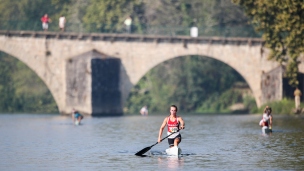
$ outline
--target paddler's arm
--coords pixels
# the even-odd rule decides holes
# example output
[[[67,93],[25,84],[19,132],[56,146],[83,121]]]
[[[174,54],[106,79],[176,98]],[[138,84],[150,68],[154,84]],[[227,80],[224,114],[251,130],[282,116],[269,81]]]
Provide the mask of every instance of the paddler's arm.
[[[167,123],[167,117],[166,117],[163,122],[161,126],[159,131],[158,142],[159,144],[161,141],[161,139],[163,131]]]
[[[272,116],[270,116],[269,121],[269,129],[272,129]]]
[[[180,124],[180,128],[178,129],[185,129],[185,123],[182,118],[183,117],[179,117]]]

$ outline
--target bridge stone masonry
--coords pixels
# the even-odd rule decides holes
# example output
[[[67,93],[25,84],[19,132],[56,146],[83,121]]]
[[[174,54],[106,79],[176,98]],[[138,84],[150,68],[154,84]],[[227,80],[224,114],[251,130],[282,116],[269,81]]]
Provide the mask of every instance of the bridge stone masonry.
[[[16,31],[0,31],[0,50],[15,57],[26,64],[30,68],[42,79],[52,94],[57,104],[60,113],[65,114],[70,113],[73,107],[85,114],[100,115],[112,114],[110,115],[121,115],[123,112],[123,107],[131,89],[148,71],[162,62],[178,57],[190,55],[198,55],[215,59],[227,64],[237,71],[246,81],[250,87],[255,98],[257,105],[260,106],[269,100],[269,97],[265,98],[262,92],[261,83],[266,74],[279,66],[278,63],[267,60],[268,50],[263,47],[263,40],[256,38],[243,38],[199,37],[195,38],[184,36],[157,36],[122,34],[93,34],[46,32]],[[281,94],[275,96],[278,99],[282,98]]]

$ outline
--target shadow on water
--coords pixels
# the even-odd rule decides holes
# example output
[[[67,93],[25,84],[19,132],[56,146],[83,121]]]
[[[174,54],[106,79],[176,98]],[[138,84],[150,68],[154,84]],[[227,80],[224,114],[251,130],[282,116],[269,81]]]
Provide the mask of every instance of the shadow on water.
[[[163,151],[149,151],[144,154],[142,155],[137,155],[135,156],[144,157],[152,157],[156,156],[169,157],[181,157],[193,155],[197,155],[193,153],[182,153],[181,155],[177,156],[169,156],[164,152],[166,151],[161,152]]]

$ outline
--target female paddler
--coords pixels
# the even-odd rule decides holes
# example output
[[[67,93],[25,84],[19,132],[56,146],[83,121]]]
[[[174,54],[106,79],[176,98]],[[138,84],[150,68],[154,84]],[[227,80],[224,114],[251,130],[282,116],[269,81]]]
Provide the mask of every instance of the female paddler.
[[[158,138],[158,143],[162,142],[161,141],[162,134],[165,127],[167,124],[167,133],[168,135],[172,134],[172,135],[168,137],[169,148],[174,147],[172,146],[177,147],[180,142],[181,142],[182,138],[180,133],[179,130],[185,128],[185,124],[182,118],[182,117],[176,115],[177,113],[177,106],[173,105],[171,105],[170,108],[170,115],[164,119],[164,120],[160,128]]]
[[[261,121],[260,120],[259,125],[262,127],[266,127],[271,130],[272,129],[272,125],[273,119],[271,112],[272,114],[272,110],[271,107],[267,106],[266,106],[263,112],[263,115]]]

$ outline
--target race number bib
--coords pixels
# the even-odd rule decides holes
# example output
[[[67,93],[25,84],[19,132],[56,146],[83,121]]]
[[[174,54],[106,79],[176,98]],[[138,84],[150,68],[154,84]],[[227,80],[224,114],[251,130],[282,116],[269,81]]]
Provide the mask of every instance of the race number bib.
[[[171,127],[170,130],[171,133],[177,132],[178,130],[178,128],[176,127]]]

